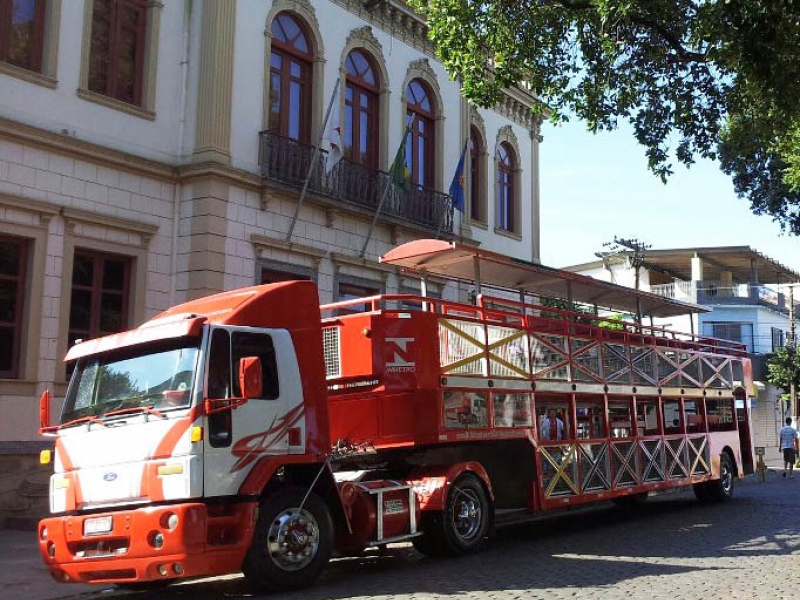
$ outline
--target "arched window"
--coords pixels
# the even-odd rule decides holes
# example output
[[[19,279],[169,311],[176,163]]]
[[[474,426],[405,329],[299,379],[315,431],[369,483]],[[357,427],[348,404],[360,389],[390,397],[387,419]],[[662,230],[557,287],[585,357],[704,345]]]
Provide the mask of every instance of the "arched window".
[[[406,90],[407,114],[407,123],[413,121],[410,137],[406,144],[406,164],[413,183],[428,188],[434,188],[435,162],[434,118],[435,113],[431,94],[425,83],[418,79],[414,79],[409,84]]]
[[[470,125],[470,138],[469,142],[470,156],[470,217],[472,221],[486,222],[484,199],[485,191],[485,184],[481,177],[481,162],[484,152],[482,139],[477,127]]]
[[[511,232],[516,232],[515,195],[515,184],[516,158],[513,150],[508,143],[503,142],[499,146],[497,152],[497,180],[496,185],[497,209],[495,226],[500,229]]]
[[[348,55],[346,61],[345,120],[345,130],[344,151],[345,157],[357,163],[374,168],[378,167],[379,139],[379,95],[378,80],[371,58],[361,50],[353,50]]]
[[[300,21],[289,13],[283,12],[277,15],[272,24],[272,31],[270,86],[269,130],[279,135],[310,144],[312,86],[312,66],[313,52],[307,35]]]

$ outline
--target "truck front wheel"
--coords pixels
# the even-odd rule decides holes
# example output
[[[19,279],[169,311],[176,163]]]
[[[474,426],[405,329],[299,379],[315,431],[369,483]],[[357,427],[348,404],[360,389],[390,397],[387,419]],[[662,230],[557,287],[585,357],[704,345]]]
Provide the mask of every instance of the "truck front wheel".
[[[458,478],[449,489],[444,511],[438,513],[423,515],[422,521],[423,537],[413,539],[415,548],[425,554],[438,556],[445,555],[462,555],[477,552],[483,547],[491,523],[491,508],[488,496],[480,480],[474,474],[466,473]]]
[[[242,568],[244,574],[250,583],[259,588],[268,589],[294,589],[310,584],[319,576],[327,563],[333,549],[333,526],[329,510],[320,497],[311,492],[301,510],[300,506],[306,491],[295,487],[280,490],[262,500],[259,509],[259,515],[251,546],[245,558]]]

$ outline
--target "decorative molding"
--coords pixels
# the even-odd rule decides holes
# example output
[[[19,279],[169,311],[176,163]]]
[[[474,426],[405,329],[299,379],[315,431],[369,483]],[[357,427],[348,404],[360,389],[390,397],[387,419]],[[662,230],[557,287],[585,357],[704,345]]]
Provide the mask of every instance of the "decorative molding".
[[[58,215],[62,207],[58,205],[42,202],[16,196],[9,196],[4,194],[0,194],[0,206],[10,209],[21,210],[32,213],[38,217],[39,221],[38,228],[47,229],[49,223],[54,216]]]
[[[351,50],[355,48],[363,48],[369,51],[373,55],[375,59],[381,63],[382,71],[384,71],[386,63],[382,46],[373,33],[371,26],[367,25],[352,30],[347,38],[342,56],[342,64]],[[379,83],[383,86],[388,85],[385,79]]]
[[[272,22],[277,15],[282,12],[293,12],[302,18],[313,30],[315,39],[311,40],[315,47],[315,55],[323,55],[321,30],[314,6],[307,0],[274,0],[266,21],[264,35],[271,40],[271,26]]]
[[[5,396],[18,396],[23,397],[26,402],[35,397],[39,382],[34,380],[12,379],[0,379],[0,395]]]
[[[381,263],[377,263],[374,259],[362,258],[336,252],[331,252],[330,257],[333,262],[336,269],[338,270],[340,266],[360,267],[372,272],[380,272],[379,275],[384,278],[390,274],[395,272],[395,267],[392,265],[388,265]]]
[[[56,89],[58,81],[55,78],[42,73],[37,72],[26,69],[4,62],[0,61],[0,74],[7,75],[35,84],[51,89]]]
[[[147,120],[154,121],[156,116],[155,112],[146,109],[136,105],[125,102],[109,96],[88,90],[89,89],[77,88],[77,96],[82,99]]]
[[[483,118],[478,111],[478,108],[470,104],[470,125],[473,125],[477,128],[483,139],[484,147],[486,143],[486,128],[485,123]]]
[[[262,193],[262,203],[266,189],[264,185],[264,181],[260,175],[215,162],[205,162],[203,163],[192,163],[178,167],[176,173],[178,183],[185,183],[193,180],[210,177],[221,179],[230,184],[236,185],[251,191]]]
[[[427,55],[437,61],[435,45],[427,38],[428,28],[423,18],[412,11],[399,0],[381,2],[369,9],[365,8],[363,0],[331,0],[336,4],[384,31],[388,34]],[[539,101],[529,92],[521,87],[502,90],[503,98],[493,107],[497,113],[508,118],[520,126],[531,129],[536,119],[530,109]]]
[[[174,182],[177,173],[175,168],[168,164],[154,161],[78,139],[70,135],[56,133],[0,117],[0,139],[7,139],[13,142],[34,146],[50,152],[54,152],[75,159],[81,159],[141,175]]]
[[[363,0],[331,0],[336,4],[344,8],[350,12],[378,27],[395,38],[404,42],[431,57],[435,57],[435,47],[427,36],[428,29],[423,19],[408,8],[402,4],[389,1],[376,4],[372,9],[365,8]]]
[[[77,224],[85,224],[95,226],[103,226],[107,227],[128,233],[132,233],[139,236],[140,240],[140,247],[148,247],[150,239],[158,230],[160,226],[122,218],[71,208],[65,207],[60,210],[70,232],[74,234],[74,226]]]
[[[509,143],[513,148],[516,155],[517,163],[520,159],[520,153],[518,140],[511,125],[505,125],[499,129],[496,142],[496,149],[499,148],[500,144],[504,142]]]
[[[325,207],[326,227],[328,228],[332,228],[336,225],[336,220],[342,213],[337,209],[329,206]]]
[[[254,233],[250,235],[250,240],[254,247],[258,258],[263,258],[261,255],[265,249],[277,250],[285,252],[289,254],[300,254],[310,258],[317,264],[329,254],[326,251],[301,244],[271,238]]]

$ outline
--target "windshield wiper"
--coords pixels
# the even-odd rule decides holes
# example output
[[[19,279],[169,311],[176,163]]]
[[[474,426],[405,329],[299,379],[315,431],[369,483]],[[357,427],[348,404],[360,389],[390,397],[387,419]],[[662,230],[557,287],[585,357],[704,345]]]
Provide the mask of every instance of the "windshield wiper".
[[[108,412],[103,415],[104,419],[112,416],[116,416],[126,414],[133,414],[143,412],[157,416],[163,419],[167,419],[166,415],[150,406],[145,405],[141,406],[138,406],[120,409]]]
[[[84,416],[58,425],[57,429],[60,429],[68,427],[74,426],[85,423],[92,423],[101,425],[105,426],[104,421],[99,418],[95,416]]]

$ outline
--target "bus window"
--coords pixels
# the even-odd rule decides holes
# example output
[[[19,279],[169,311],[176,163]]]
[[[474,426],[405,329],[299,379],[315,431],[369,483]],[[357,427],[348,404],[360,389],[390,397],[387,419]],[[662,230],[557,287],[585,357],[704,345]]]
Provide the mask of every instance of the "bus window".
[[[637,428],[639,436],[659,435],[658,413],[657,408],[658,404],[656,398],[650,398],[646,399],[637,399]]]
[[[568,402],[564,401],[553,401],[547,399],[538,401],[537,406],[537,421],[539,425],[539,432],[541,441],[556,441],[568,439],[571,437],[568,418],[569,406]]]
[[[605,425],[603,415],[603,404],[602,399],[596,398],[590,399],[580,398],[576,400],[576,434],[578,439],[593,439],[605,437]]]
[[[493,393],[494,413],[494,427],[521,427],[530,426],[532,422],[530,394],[526,393],[517,394],[498,392]]]
[[[709,431],[727,431],[735,429],[736,427],[733,417],[732,399],[728,398],[722,399],[706,399],[706,411]]]
[[[609,399],[608,406],[610,434],[612,438],[624,438],[631,437],[632,433],[631,404],[629,400],[622,398]]]
[[[680,400],[663,400],[663,411],[664,433],[667,434],[677,434],[683,432],[681,421]]]
[[[702,432],[705,430],[702,413],[699,401],[691,399],[684,399],[683,403],[684,421],[686,424],[686,429],[687,433],[695,433]]]

